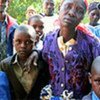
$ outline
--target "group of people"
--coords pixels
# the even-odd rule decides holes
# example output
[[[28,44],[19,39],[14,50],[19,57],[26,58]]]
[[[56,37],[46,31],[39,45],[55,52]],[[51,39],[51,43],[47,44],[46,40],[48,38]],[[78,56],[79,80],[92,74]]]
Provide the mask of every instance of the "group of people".
[[[6,10],[9,4],[9,0],[1,0],[0,3],[0,60],[0,99],[5,100],[62,100],[66,100],[70,99],[81,100],[100,100],[100,67],[99,69],[100,61],[100,43],[99,38],[91,34],[96,34],[87,26],[84,27],[87,28],[83,30],[84,26],[83,27],[79,25],[83,19],[88,8],[87,0],[62,0],[59,10],[59,14],[56,19],[55,23],[58,26],[54,29],[49,30],[50,26],[46,27],[47,32],[44,34],[45,23],[53,16],[54,6],[54,0],[44,0],[43,5],[45,5],[45,14],[36,15],[30,16],[27,22],[27,25],[25,24],[18,25],[15,20],[10,17],[7,13]],[[94,27],[99,26],[97,23],[100,17],[100,3],[95,3],[96,7],[89,8],[89,12],[92,16],[92,21],[88,24]],[[97,16],[96,19],[93,20],[93,16]],[[14,47],[16,52],[13,54]],[[49,23],[54,23],[54,20]],[[69,96],[70,92],[73,95]],[[94,30],[96,28],[91,28]],[[90,31],[90,34],[87,32]],[[45,17],[47,16],[50,18]]]

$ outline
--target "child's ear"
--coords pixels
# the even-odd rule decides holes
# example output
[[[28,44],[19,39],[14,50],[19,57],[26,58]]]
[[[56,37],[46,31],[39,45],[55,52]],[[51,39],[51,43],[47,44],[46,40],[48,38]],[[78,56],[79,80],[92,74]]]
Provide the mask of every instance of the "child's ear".
[[[91,77],[92,77],[91,73],[88,73],[88,78],[91,85]]]

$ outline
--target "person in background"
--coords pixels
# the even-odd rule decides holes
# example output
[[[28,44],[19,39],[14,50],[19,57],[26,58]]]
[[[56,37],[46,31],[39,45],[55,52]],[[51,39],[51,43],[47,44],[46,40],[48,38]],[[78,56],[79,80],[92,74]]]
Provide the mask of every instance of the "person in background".
[[[89,5],[88,9],[89,23],[86,24],[86,26],[89,30],[90,31],[96,36],[99,38],[100,38],[100,30],[99,32],[100,28],[100,23],[98,23],[98,22],[100,18],[100,2],[91,2]]]
[[[54,9],[55,5],[54,0],[43,0],[43,13],[40,13],[41,16],[43,16],[44,30],[43,28],[44,32],[45,35],[56,28],[57,26],[56,24],[55,26],[55,21],[58,17],[59,16],[54,13]]]
[[[42,56],[45,61],[49,64],[49,69],[51,77],[51,79],[50,83],[52,91],[52,95],[56,97],[61,97],[63,93],[63,92],[67,91],[70,92],[68,93],[73,92],[73,98],[81,100],[83,96],[90,92],[90,85],[88,79],[88,73],[90,70],[93,59],[95,59],[96,56],[100,55],[100,42],[96,39],[77,27],[84,17],[87,7],[87,0],[64,0],[60,8],[59,14],[60,28],[60,29],[55,30],[46,36],[43,47],[42,52]]]
[[[28,19],[37,13],[34,7],[32,5],[28,7],[26,11],[26,20],[23,21],[23,24],[27,24],[28,23]]]
[[[0,62],[0,70],[4,71],[7,75],[9,82],[11,94],[11,100],[39,100],[40,92],[43,87],[48,83],[49,79],[49,73],[47,65],[41,58],[41,56],[38,56],[37,65],[35,64],[31,64],[31,66],[26,66],[26,64],[28,57],[32,54],[30,53],[36,54],[36,50],[33,50],[33,48],[35,45],[36,33],[33,27],[29,25],[20,25],[15,31],[14,36],[13,43],[17,53],[12,56],[5,59]]]
[[[44,32],[43,33],[44,24],[42,20],[42,17],[39,15],[33,15],[35,16],[30,17],[28,21],[28,25],[30,25],[35,29],[37,37],[36,35],[36,48],[37,50],[41,50],[43,48],[43,44]]]
[[[10,91],[9,84],[6,73],[2,71],[0,71],[0,100],[11,100]]]
[[[89,25],[94,26],[100,25],[99,24],[98,22],[100,18],[100,2],[93,2],[89,4],[88,11],[89,21]]]
[[[89,73],[89,80],[92,87],[92,89],[90,93],[82,98],[82,100],[100,100],[100,56],[99,56],[95,58],[92,64],[91,69],[91,73]]]
[[[6,57],[13,55],[13,38],[14,32],[15,30],[18,25],[16,22],[15,18],[14,20],[10,15],[8,15],[6,11],[8,7],[8,3],[10,6],[9,1],[10,0],[0,0],[0,61]]]

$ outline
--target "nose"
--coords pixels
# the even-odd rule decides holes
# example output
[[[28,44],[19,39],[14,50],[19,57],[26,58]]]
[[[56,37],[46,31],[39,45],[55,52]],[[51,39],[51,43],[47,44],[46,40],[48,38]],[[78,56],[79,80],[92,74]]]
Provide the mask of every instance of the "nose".
[[[73,8],[71,9],[70,9],[68,13],[70,17],[75,17],[75,9]]]
[[[20,46],[23,48],[27,47],[26,46],[24,42],[22,42]]]
[[[36,27],[36,32],[38,33],[42,32],[41,31],[40,27]]]
[[[48,8],[51,8],[51,4],[50,5],[49,3]]]

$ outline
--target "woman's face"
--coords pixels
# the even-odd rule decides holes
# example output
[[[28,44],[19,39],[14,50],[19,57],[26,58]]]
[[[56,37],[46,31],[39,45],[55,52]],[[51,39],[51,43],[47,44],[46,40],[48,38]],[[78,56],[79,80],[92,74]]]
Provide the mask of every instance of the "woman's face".
[[[59,17],[60,21],[60,23],[62,26],[66,26],[70,27],[73,26],[71,27],[76,27],[80,22],[83,18],[85,13],[86,7],[86,6],[83,1],[84,0],[65,0],[62,5],[60,9]]]

